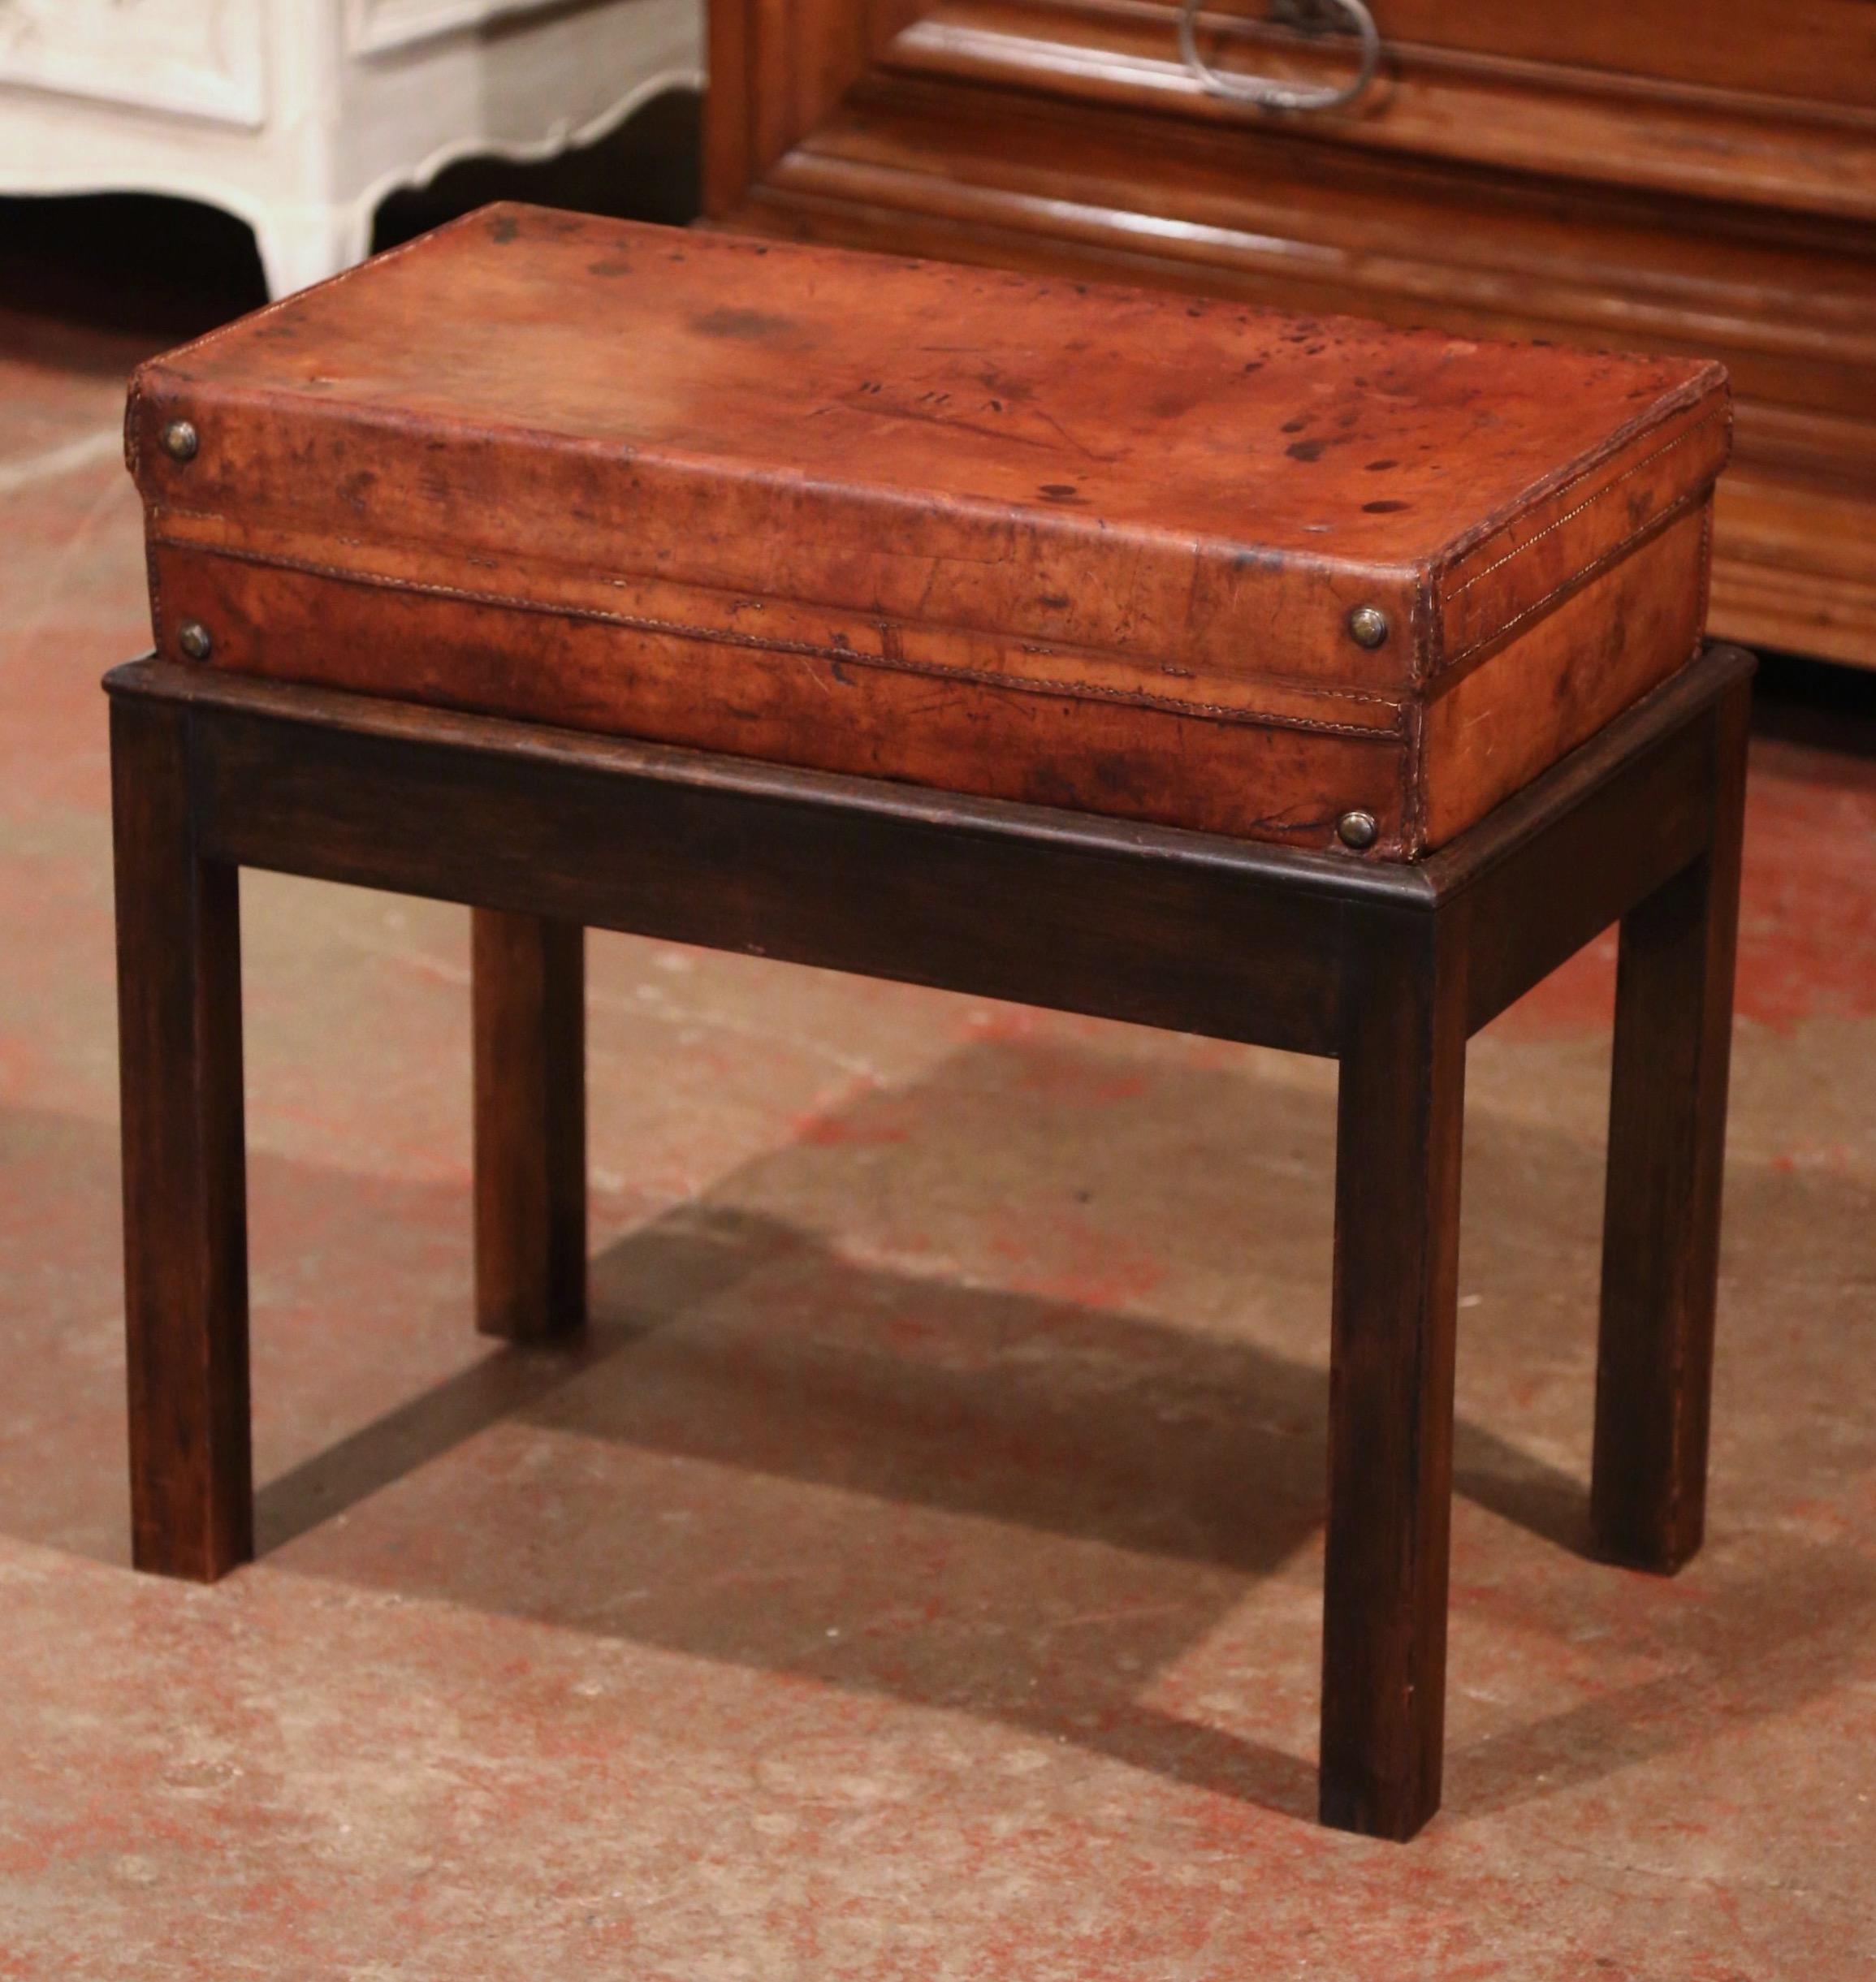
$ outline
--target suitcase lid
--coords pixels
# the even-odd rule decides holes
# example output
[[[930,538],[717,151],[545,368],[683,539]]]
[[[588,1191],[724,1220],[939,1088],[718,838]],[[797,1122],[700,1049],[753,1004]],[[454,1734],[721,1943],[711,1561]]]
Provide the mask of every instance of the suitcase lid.
[[[151,361],[132,381],[126,448],[156,534],[233,555],[408,588],[552,603],[564,591],[627,623],[772,645],[798,637],[886,666],[992,667],[1098,693],[1144,682],[1174,706],[1283,708],[1370,726],[1364,698],[1410,699],[1462,671],[1706,492],[1726,460],[1731,419],[1724,369],[1714,363],[1483,342],[1183,296],[503,205],[487,209]],[[195,428],[194,452],[179,459],[162,439],[174,421]]]

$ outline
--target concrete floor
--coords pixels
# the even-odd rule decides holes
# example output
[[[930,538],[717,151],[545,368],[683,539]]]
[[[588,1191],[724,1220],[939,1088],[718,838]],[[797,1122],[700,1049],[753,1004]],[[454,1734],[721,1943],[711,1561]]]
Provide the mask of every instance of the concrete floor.
[[[1876,758],[1763,737],[1755,745],[1709,1547],[1678,1580],[1646,1580],[1582,1557],[1612,944],[1600,944],[1476,1043],[1471,1061],[1446,1809],[1404,1850],[1312,1825],[1334,1072],[1312,1063],[609,936],[591,944],[591,1096],[597,1322],[569,1353],[495,1351],[469,1328],[466,916],[454,909],[257,875],[245,880],[260,1561],[211,1590],[140,1578],[127,1565],[103,669],[144,641],[136,506],[116,456],[122,373],[149,341],[10,316],[0,330],[0,1976],[830,1979],[1834,1978],[1876,1973]]]

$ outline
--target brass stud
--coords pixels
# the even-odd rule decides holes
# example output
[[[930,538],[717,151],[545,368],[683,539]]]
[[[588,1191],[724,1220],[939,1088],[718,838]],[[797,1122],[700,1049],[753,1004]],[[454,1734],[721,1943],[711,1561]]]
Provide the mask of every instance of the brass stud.
[[[166,451],[179,463],[189,461],[196,456],[199,447],[199,435],[193,423],[184,418],[167,422],[162,431],[162,443]]]
[[[190,620],[183,622],[178,628],[177,639],[179,647],[185,656],[194,661],[205,661],[212,653],[213,641],[209,630],[200,620]]]
[[[1347,624],[1351,636],[1360,647],[1369,650],[1378,649],[1389,637],[1390,626],[1386,615],[1376,607],[1366,605],[1355,608],[1349,615]]]
[[[1337,822],[1337,836],[1343,844],[1352,850],[1361,851],[1372,845],[1378,836],[1378,824],[1373,814],[1364,810],[1355,810],[1344,813]]]

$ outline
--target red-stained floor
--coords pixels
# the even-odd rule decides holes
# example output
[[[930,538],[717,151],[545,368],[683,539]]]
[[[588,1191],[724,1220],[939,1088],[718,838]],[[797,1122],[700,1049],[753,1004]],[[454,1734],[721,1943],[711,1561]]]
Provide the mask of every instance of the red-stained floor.
[[[1582,1554],[1612,946],[1599,945],[1477,1041],[1471,1056],[1446,1808],[1404,1850],[1318,1830],[1312,1808],[1334,1075],[1321,1064],[632,940],[592,939],[591,1092],[597,1321],[568,1353],[492,1350],[469,1326],[466,918],[456,909],[257,875],[244,880],[260,1561],[210,1590],[143,1579],[127,1569],[103,668],[143,639],[136,512],[113,438],[134,339],[5,317],[0,343],[0,1976],[1050,1981],[1866,1977],[1876,1965],[1876,758],[1764,738],[1754,747],[1709,1546],[1670,1583],[1597,1567]]]

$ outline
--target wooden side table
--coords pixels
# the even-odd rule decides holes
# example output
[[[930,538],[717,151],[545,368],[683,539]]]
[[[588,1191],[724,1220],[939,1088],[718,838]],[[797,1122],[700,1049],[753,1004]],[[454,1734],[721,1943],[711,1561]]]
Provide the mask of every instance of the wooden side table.
[[[1717,647],[1450,846],[1417,865],[1378,865],[251,680],[146,659],[110,674],[119,929],[134,1556],[139,1567],[206,1581],[253,1554],[237,874],[247,865],[473,905],[478,1318],[491,1335],[538,1338],[581,1324],[586,1272],[581,927],[588,924],[1334,1057],[1340,1060],[1320,1811],[1327,1824],[1406,1839],[1437,1808],[1442,1773],[1463,1089],[1467,1038],[1616,918],[1621,924],[1592,1505],[1597,1548],[1615,1562],[1671,1572],[1701,1540],[1750,658]]]

